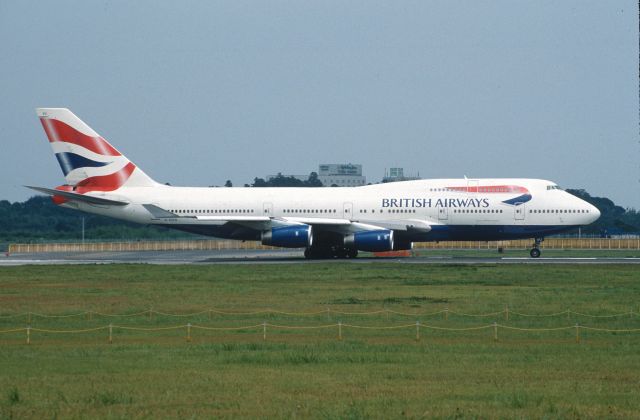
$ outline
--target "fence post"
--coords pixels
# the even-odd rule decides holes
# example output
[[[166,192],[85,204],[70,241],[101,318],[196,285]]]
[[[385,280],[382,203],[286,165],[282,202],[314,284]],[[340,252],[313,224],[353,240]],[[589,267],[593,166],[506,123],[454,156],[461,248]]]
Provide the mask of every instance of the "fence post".
[[[266,321],[264,321],[263,324],[263,341],[266,341]]]
[[[29,345],[30,343],[30,332],[31,328],[30,325],[28,325],[26,330],[27,336],[26,344]]]
[[[111,344],[112,344],[113,340],[113,325],[111,324],[109,324],[109,332],[108,343]]]
[[[579,343],[580,342],[579,329],[579,325],[577,322],[575,326],[576,332],[576,343]]]
[[[187,326],[187,336],[186,338],[187,342],[191,342],[191,323],[188,323]]]
[[[569,309],[567,309],[567,320],[571,320],[570,319],[571,310]]]
[[[497,322],[495,322],[493,323],[494,331],[494,341],[498,342],[498,327]]]
[[[338,323],[338,339],[341,340],[342,340],[342,324],[340,320]]]
[[[31,314],[30,310],[27,314],[27,323],[30,324],[31,322]]]
[[[211,320],[212,316],[212,311],[210,308],[208,311],[208,319]]]
[[[509,310],[508,305],[505,305],[505,318],[507,322],[509,319]]]
[[[418,321],[420,320],[416,321],[416,341],[419,341],[420,337],[419,330],[420,325],[420,321]]]
[[[327,320],[330,321],[331,319],[330,312],[330,308],[328,305],[326,309],[327,315]]]
[[[151,307],[148,311],[149,316],[149,320],[151,320],[153,315],[153,310]]]
[[[447,320],[448,320],[448,307],[445,307],[444,314],[444,319]]]

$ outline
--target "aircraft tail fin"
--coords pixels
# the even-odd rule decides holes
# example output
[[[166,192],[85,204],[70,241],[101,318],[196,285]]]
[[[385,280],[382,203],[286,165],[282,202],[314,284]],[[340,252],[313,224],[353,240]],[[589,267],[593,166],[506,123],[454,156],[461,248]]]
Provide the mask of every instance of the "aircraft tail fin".
[[[38,108],[36,112],[41,122],[65,177],[66,183],[79,192],[98,191],[113,191],[123,187],[134,187],[153,186],[158,185],[139,168],[112,146],[103,138],[79,118],[66,108]]]

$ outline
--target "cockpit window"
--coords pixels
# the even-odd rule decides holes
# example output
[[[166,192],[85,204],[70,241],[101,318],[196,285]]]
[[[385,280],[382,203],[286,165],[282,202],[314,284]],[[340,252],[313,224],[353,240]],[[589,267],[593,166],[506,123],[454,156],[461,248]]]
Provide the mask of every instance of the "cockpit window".
[[[561,188],[557,185],[549,185],[545,188],[548,190],[561,190]]]

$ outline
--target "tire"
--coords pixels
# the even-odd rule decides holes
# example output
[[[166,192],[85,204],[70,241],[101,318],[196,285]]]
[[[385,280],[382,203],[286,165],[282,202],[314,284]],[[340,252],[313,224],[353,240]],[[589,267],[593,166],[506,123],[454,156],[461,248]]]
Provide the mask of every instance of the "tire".
[[[536,258],[540,257],[541,253],[541,251],[537,248],[533,248],[532,250],[531,248],[530,254],[531,258]]]

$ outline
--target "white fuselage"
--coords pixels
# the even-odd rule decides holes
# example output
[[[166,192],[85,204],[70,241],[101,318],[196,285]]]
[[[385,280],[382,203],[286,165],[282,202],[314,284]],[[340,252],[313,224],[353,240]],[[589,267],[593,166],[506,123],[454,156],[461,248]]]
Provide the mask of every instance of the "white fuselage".
[[[244,219],[260,216],[304,223],[314,219],[335,219],[372,224],[379,222],[407,221],[451,228],[444,230],[435,229],[415,240],[474,239],[491,239],[541,236],[577,226],[589,224],[599,217],[599,211],[588,203],[560,189],[550,181],[531,179],[433,179],[343,188],[200,188],[164,186],[123,188],[107,196],[127,200],[132,204],[125,207],[96,206],[83,203],[71,205],[79,209],[139,223],[160,225],[196,231],[195,227],[204,222],[227,221],[237,217]],[[158,219],[142,205],[152,204],[175,215]],[[505,190],[504,186],[521,188],[520,192]],[[206,230],[201,233],[216,236],[215,231]],[[523,196],[522,202],[508,202]]]
[[[57,188],[29,187],[53,197],[54,202],[63,206],[143,224],[159,225],[203,235],[242,240],[260,240],[264,245],[305,249],[306,257],[355,257],[359,251],[379,252],[411,249],[413,242],[448,240],[489,240],[519,238],[537,238],[531,257],[539,257],[538,243],[545,236],[592,222],[600,216],[595,207],[561,190],[553,182],[533,179],[440,179],[411,181],[346,188],[190,188],[161,185],[152,179],[67,108],[38,108],[36,111],[67,182]]]

